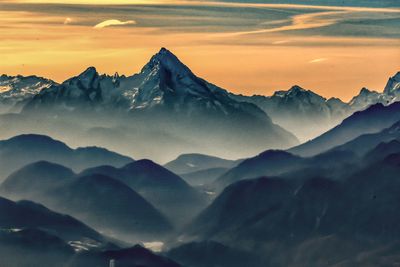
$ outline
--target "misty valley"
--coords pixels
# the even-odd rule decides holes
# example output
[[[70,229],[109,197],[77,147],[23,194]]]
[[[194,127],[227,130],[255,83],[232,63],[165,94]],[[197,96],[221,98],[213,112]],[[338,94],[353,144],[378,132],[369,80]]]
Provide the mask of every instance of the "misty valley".
[[[309,267],[400,266],[400,72],[389,74],[386,86],[379,92],[364,88],[347,103],[335,97],[328,99],[297,85],[269,96],[234,94],[197,76],[168,49],[162,47],[138,73],[131,76],[100,74],[93,66],[61,83],[37,76],[0,76],[0,267],[261,267],[272,266]]]

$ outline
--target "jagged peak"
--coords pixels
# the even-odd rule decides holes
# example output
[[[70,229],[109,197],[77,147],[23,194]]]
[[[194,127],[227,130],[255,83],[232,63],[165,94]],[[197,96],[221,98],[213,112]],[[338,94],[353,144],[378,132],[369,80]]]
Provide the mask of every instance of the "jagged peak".
[[[288,91],[289,92],[305,92],[308,90],[306,90],[300,86],[299,85],[295,85],[291,87]]]
[[[304,95],[314,96],[322,99],[326,99],[321,96],[317,94],[310,90],[307,90],[298,85],[294,85],[288,90],[276,91],[273,96],[278,97],[295,97],[299,95],[299,94]]]
[[[180,61],[177,56],[170,51],[164,47],[162,47],[159,52],[152,56],[149,62],[143,67],[142,72],[142,73],[148,70],[153,70],[154,68],[162,66],[164,68],[168,70],[172,73],[176,73],[185,74],[192,73],[189,68]]]
[[[400,81],[400,71],[399,71],[392,77],[391,78],[395,80]]]
[[[83,72],[79,75],[77,76],[80,77],[84,77],[91,76],[91,77],[97,74],[98,74],[97,71],[97,69],[95,67],[91,66],[89,67]]]
[[[364,87],[360,90],[360,94],[366,93],[370,93],[371,92],[368,88]]]
[[[400,71],[393,75],[395,76],[390,77],[384,89],[384,93],[389,95],[399,91],[398,90],[400,89]]]

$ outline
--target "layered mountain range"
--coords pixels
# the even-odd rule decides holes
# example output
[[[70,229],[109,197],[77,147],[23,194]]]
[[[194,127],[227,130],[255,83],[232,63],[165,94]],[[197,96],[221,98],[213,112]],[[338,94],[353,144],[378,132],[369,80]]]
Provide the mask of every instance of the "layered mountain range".
[[[259,95],[247,96],[231,94],[231,97],[240,101],[244,101],[255,104],[265,111],[272,119],[276,123],[293,133],[303,142],[316,137],[340,123],[341,121],[355,112],[363,110],[374,104],[380,103],[384,105],[388,105],[395,102],[400,101],[400,72],[389,79],[382,93],[364,88],[362,88],[359,94],[346,103],[337,98],[331,98],[327,99],[311,91],[296,85],[286,91],[277,91],[271,96],[263,96]]]
[[[130,139],[150,141],[146,138],[158,139],[162,137],[167,138],[166,142],[158,144],[158,148],[171,153],[169,159],[182,153],[194,151],[228,157],[220,152],[230,146],[230,157],[244,157],[261,151],[258,146],[262,142],[265,148],[282,148],[292,146],[298,142],[296,137],[302,142],[314,138],[337,125],[345,118],[376,103],[387,105],[399,101],[400,91],[400,72],[391,77],[382,93],[364,88],[350,101],[346,103],[336,98],[327,99],[313,92],[296,85],[286,91],[277,91],[271,96],[254,95],[250,96],[232,94],[198,77],[169,50],[162,48],[142,69],[139,73],[131,76],[99,74],[94,67],[90,67],[79,75],[59,84],[47,79],[34,76],[25,77],[19,76],[14,77],[3,75],[0,80],[0,100],[3,112],[12,110],[16,111],[23,110],[17,118],[3,115],[0,121],[7,126],[13,121],[15,131],[10,130],[3,137],[15,135],[25,129],[18,124],[29,124],[32,120],[32,116],[47,116],[47,123],[42,122],[31,127],[25,127],[40,133],[51,135],[77,145],[83,145],[64,136],[60,132],[69,132],[68,136],[74,136],[74,140],[90,140],[94,144],[104,144],[111,135],[120,137],[121,143],[115,142],[106,146],[129,155],[128,149],[121,144]],[[155,153],[144,147],[135,147],[139,157],[150,157],[157,160]],[[231,149],[240,144],[245,144],[246,149]],[[139,127],[141,131],[132,130],[132,123]],[[51,130],[58,128],[58,135]],[[205,141],[208,145],[208,150],[203,145]],[[209,137],[204,141],[204,134]],[[51,120],[57,118],[56,123]],[[247,132],[252,132],[250,137]]]
[[[229,147],[230,157],[248,156],[259,151],[261,142],[264,147],[285,148],[298,144],[297,137],[272,122],[269,116],[254,104],[238,101],[229,96],[228,92],[198,77],[172,53],[163,47],[142,69],[140,73],[131,76],[107,75],[100,75],[94,67],[90,67],[78,76],[71,78],[60,84],[52,84],[28,98],[19,116],[4,115],[0,120],[3,125],[15,124],[8,133],[8,137],[29,128],[30,132],[38,132],[50,135],[77,145],[83,145],[71,139],[88,142],[104,144],[114,150],[129,154],[126,144],[133,140],[137,140],[135,150],[139,157],[149,157],[157,159],[160,155],[173,157],[185,152],[197,151],[212,154],[220,154]],[[155,142],[155,147],[164,153],[149,152],[149,147],[140,147],[141,144],[151,141]],[[15,80],[15,84],[8,92],[18,89],[19,80]],[[119,140],[110,144],[111,136],[120,136]],[[38,123],[31,122],[39,117],[47,119]]]
[[[396,267],[400,261],[399,201],[400,141],[400,74],[391,77],[382,93],[364,89],[347,104],[337,99],[326,99],[297,85],[287,91],[279,91],[270,97],[234,95],[196,76],[169,51],[163,48],[143,68],[140,73],[131,76],[101,75],[92,67],[60,84],[39,77],[1,76],[0,103],[6,112],[0,116],[0,222],[0,262],[8,267],[54,266],[75,267],[160,267],[307,266],[385,266]],[[301,144],[287,128],[302,139],[314,138]],[[155,162],[172,160],[162,166]]]

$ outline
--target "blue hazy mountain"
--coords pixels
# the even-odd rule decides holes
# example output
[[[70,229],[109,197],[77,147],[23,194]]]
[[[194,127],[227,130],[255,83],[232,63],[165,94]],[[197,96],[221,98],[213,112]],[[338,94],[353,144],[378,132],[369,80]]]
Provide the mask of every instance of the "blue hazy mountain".
[[[132,159],[99,147],[88,147],[73,149],[69,147],[64,143],[53,139],[47,136],[30,134],[26,134],[13,137],[7,140],[0,141],[0,181],[6,177],[12,172],[30,163],[42,160],[61,164],[78,171],[87,168],[104,164],[108,164],[117,166],[121,166],[133,161]]]
[[[16,202],[0,197],[0,229],[4,229],[13,232],[17,232],[23,229],[39,229],[49,233],[60,238],[66,242],[75,242],[76,244],[81,243],[83,248],[92,243],[97,245],[92,247],[99,249],[105,248],[108,246],[107,241],[102,235],[73,217],[55,212],[39,204],[26,200]]]
[[[289,150],[292,153],[304,156],[308,156],[315,155],[328,150],[332,148],[343,144],[363,134],[376,133],[391,126],[399,120],[400,116],[400,102],[396,102],[388,106],[385,106],[381,104],[374,105],[363,111],[357,112],[347,118],[340,124],[331,130],[312,140]]]
[[[83,253],[72,259],[72,260],[67,267],[109,267],[111,264],[111,260],[115,266],[126,267],[181,267],[181,265],[163,256],[154,253],[146,249],[139,245],[132,246],[134,247],[115,250],[109,250],[98,253]]]
[[[260,178],[237,182],[227,187],[206,210],[201,213],[187,229],[186,236],[189,240],[191,236],[198,240],[210,239],[229,244],[236,244],[237,248],[250,249],[262,258],[275,266],[321,266],[322,261],[328,261],[332,266],[344,260],[357,261],[357,255],[370,253],[376,249],[383,249],[398,242],[398,231],[397,224],[400,218],[396,212],[398,206],[399,182],[397,178],[400,165],[395,153],[381,161],[377,161],[357,171],[344,176],[338,181],[322,177],[310,177],[306,179]],[[372,259],[378,262],[385,260],[383,256]],[[388,256],[397,256],[398,252],[393,251]],[[345,248],[336,245],[343,244]]]
[[[295,134],[301,141],[307,141],[318,136],[339,124],[342,120],[351,115],[355,112],[364,110],[370,106],[379,103],[385,105],[389,105],[400,100],[400,73],[398,73],[390,78],[382,92],[373,91],[366,88],[362,88],[358,95],[354,96],[348,103],[346,103],[337,98],[325,98],[311,91],[296,85],[285,91],[276,91],[273,95],[269,96],[255,95],[251,96],[237,95],[231,94],[231,97],[237,100],[255,104],[267,113],[272,119],[276,123]]]
[[[376,146],[381,143],[387,142],[392,143],[390,142],[396,139],[400,139],[400,120],[388,128],[384,129],[381,132],[360,135],[360,136],[342,145],[336,147],[331,150],[336,151],[351,151],[359,155],[363,155],[370,150]]]
[[[110,166],[101,166],[85,170],[80,175],[100,174],[112,177],[126,184],[131,188],[140,194],[151,203],[158,208],[172,221],[179,224],[185,223],[189,219],[193,217],[197,212],[206,206],[206,197],[186,183],[182,178],[161,166],[149,160],[138,160],[118,169]]]
[[[192,172],[215,168],[231,168],[238,164],[241,160],[229,160],[207,155],[201,154],[195,154],[184,154],[171,161],[164,165],[164,167],[170,170],[175,173],[180,174],[190,173]]]
[[[224,174],[228,171],[229,171],[229,168],[220,168],[216,167],[218,168],[213,168],[196,171],[183,174],[180,175],[183,179],[191,185],[194,186],[200,186],[200,187],[209,185],[216,181],[216,179]]]
[[[1,262],[3,266],[12,267],[50,266],[60,266],[74,257],[75,253],[74,249],[63,240],[60,238],[40,229],[29,228],[27,229],[21,229],[17,231],[0,229],[0,252]]]
[[[341,145],[336,146],[325,152],[309,157],[300,157],[288,152],[269,150],[262,153],[254,157],[244,160],[235,167],[225,172],[216,179],[213,183],[216,187],[220,189],[229,184],[240,180],[259,177],[260,176],[272,176],[292,173],[293,176],[304,176],[297,172],[303,172],[309,175],[321,174],[326,175],[328,172],[330,176],[339,176],[344,174],[340,171],[345,165],[350,173],[351,168],[350,164],[359,164],[363,165],[371,163],[364,158],[368,152],[375,157],[369,156],[371,158],[383,158],[388,152],[379,151],[379,145],[386,150],[397,152],[397,142],[400,138],[400,132],[399,121],[394,124],[378,132],[373,133],[363,134]],[[356,123],[363,125],[370,123],[369,117],[365,117]],[[359,130],[359,124],[355,124],[351,126]],[[384,117],[383,121],[390,118]],[[380,115],[386,116],[386,112]],[[376,151],[372,150],[378,146]]]
[[[166,218],[144,198],[121,181],[101,174],[96,174],[77,176],[68,169],[60,165],[46,162],[37,162],[24,167],[12,174],[0,185],[0,193],[15,199],[30,199],[44,204],[54,210],[69,214],[111,235],[128,238],[133,236],[134,240],[140,238],[148,238],[152,236],[162,236],[171,231],[172,227]]]
[[[230,247],[214,241],[207,241],[187,243],[171,249],[165,254],[170,258],[180,263],[184,266],[201,267],[209,267],[213,266],[226,267],[240,267],[245,266],[260,267],[266,265],[259,258],[258,256],[250,252]]]

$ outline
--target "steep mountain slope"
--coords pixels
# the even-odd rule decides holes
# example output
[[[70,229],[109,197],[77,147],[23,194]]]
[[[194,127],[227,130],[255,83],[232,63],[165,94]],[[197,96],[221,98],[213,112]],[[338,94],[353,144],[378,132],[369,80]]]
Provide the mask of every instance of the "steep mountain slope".
[[[172,230],[172,228],[167,220],[156,209],[137,193],[126,185],[119,181],[109,177],[95,174],[95,175],[80,177],[67,184],[47,193],[45,197],[49,198],[48,205],[58,210],[71,214],[95,227],[125,240],[134,240],[160,238]]]
[[[396,211],[399,207],[399,194],[400,182],[398,178],[400,158],[392,154],[384,160],[376,162],[346,177],[342,177],[342,181],[335,181],[321,177],[302,179],[262,178],[237,182],[226,188],[207,209],[200,214],[189,227],[185,235],[187,239],[194,238],[198,240],[209,239],[235,245],[239,248],[250,249],[266,258],[269,264],[276,266],[332,266],[346,260],[352,261],[358,258],[354,255],[370,254],[374,249],[378,250],[398,241],[399,230],[397,226],[400,218]],[[369,263],[382,260],[384,256],[377,256],[369,259]],[[345,247],[337,246],[342,243]]]
[[[56,85],[56,83],[48,79],[43,78],[35,76],[29,76],[25,77],[20,75],[14,76],[0,75],[0,113],[11,111],[16,111],[22,108],[22,105],[31,99],[43,89],[48,88],[53,85]]]
[[[395,139],[400,139],[400,120],[388,128],[384,129],[378,133],[364,134],[342,145],[333,148],[332,151],[351,151],[361,156],[379,144],[383,142],[387,142],[391,141]]]
[[[134,246],[134,247],[116,250],[110,250],[98,253],[83,253],[74,258],[66,267],[108,267],[111,265],[111,261],[114,262],[114,265],[120,267],[180,267],[181,265],[169,259],[159,255],[157,255],[146,249],[138,245]]]
[[[175,173],[179,174],[183,174],[203,170],[214,168],[231,168],[238,164],[242,160],[228,160],[212,156],[200,154],[184,154],[171,161],[164,165],[164,167]]]
[[[376,133],[391,126],[400,119],[400,102],[397,102],[387,106],[379,104],[374,105],[363,111],[357,112],[343,121],[342,123],[331,130],[312,140],[303,144],[288,150],[289,152],[303,156],[309,156],[317,154],[343,144],[363,134]]]
[[[55,85],[43,90],[24,106],[23,116],[43,116],[50,119],[46,123],[57,124],[64,121],[77,123],[75,131],[80,132],[82,140],[89,137],[81,132],[90,132],[90,138],[95,137],[113,146],[119,147],[118,151],[122,151],[135,140],[137,144],[153,142],[160,152],[144,156],[157,160],[162,155],[170,154],[169,160],[177,155],[191,151],[222,156],[222,151],[230,150],[230,156],[239,158],[260,152],[260,146],[266,148],[286,148],[298,143],[297,138],[279,126],[272,123],[268,115],[255,105],[234,100],[229,96],[228,92],[198,77],[171,52],[163,48],[144,66],[140,73],[130,76],[113,76],[101,75],[92,67],[59,85]],[[42,127],[52,135],[56,128],[68,128],[58,124],[57,127]],[[139,145],[136,150],[139,156],[150,149],[147,145],[144,149]],[[114,136],[122,136],[121,144],[109,137]],[[31,127],[35,129],[35,125],[24,125],[25,128]],[[57,116],[58,122],[52,120],[53,116]]]
[[[384,89],[384,93],[388,95],[392,95],[396,97],[399,97],[400,91],[400,72],[397,72],[397,74],[390,78],[387,83]]]
[[[62,142],[55,140],[47,136],[30,134],[16,136],[7,140],[0,141],[0,181],[6,177],[12,172],[32,162],[43,160],[61,164],[71,168],[77,171],[87,168],[104,164],[114,165],[119,167],[132,161],[132,159],[102,148],[92,147],[72,149]]]
[[[0,251],[1,265],[9,267],[21,267],[44,266],[52,267],[59,266],[63,266],[63,264],[69,261],[75,255],[73,248],[70,246],[63,240],[55,236],[48,232],[37,229],[24,229],[16,231],[0,229]]]
[[[277,91],[271,96],[264,96],[256,95],[248,97],[241,95],[230,95],[235,99],[256,104],[270,116],[274,122],[294,133],[302,141],[308,140],[312,136],[317,136],[333,127],[349,114],[350,109],[345,103],[338,99],[327,99],[309,90],[306,90],[296,85],[286,91]]]
[[[49,173],[47,177],[43,177],[38,181],[33,181],[28,178],[35,178],[33,174],[27,177],[18,175],[24,172],[26,167],[10,176],[1,186],[1,192],[16,199],[28,197],[36,201],[43,203],[55,210],[70,214],[94,227],[103,231],[111,236],[115,236],[127,240],[140,240],[141,237],[145,240],[155,237],[160,238],[172,230],[172,228],[168,221],[149,203],[141,196],[123,183],[107,176],[95,174],[78,177],[71,177],[62,179],[55,173]],[[42,164],[41,166],[35,166],[42,169],[36,173],[46,172],[55,168],[51,166]],[[48,182],[41,187],[40,182]]]
[[[172,221],[179,224],[184,223],[206,205],[206,198],[196,190],[190,186],[180,177],[159,165],[149,160],[138,160],[127,165],[119,169],[108,166],[102,166],[83,171],[81,175],[96,174],[108,175],[125,183],[162,211]]]
[[[194,242],[181,245],[170,250],[166,254],[168,257],[180,263],[185,266],[200,267],[232,267],[253,266],[251,267],[265,266],[256,254],[255,255],[250,252],[244,251],[230,247],[214,241],[204,241],[202,242]]]
[[[395,155],[399,153],[400,153],[400,137],[399,139],[395,139],[388,142],[383,142],[379,144],[374,148],[372,149],[367,153],[366,152],[365,159],[366,159],[368,163],[373,162],[386,159],[387,157],[387,160],[391,160],[395,159]]]
[[[66,241],[81,241],[84,247],[85,239],[88,243],[91,240],[99,245],[104,247],[106,245],[105,240],[99,233],[72,217],[54,212],[41,205],[28,201],[22,201],[16,202],[0,197],[0,228],[5,229],[15,229],[36,228],[48,232],[61,238]]]
[[[231,94],[231,97],[237,100],[255,104],[265,111],[272,119],[276,123],[295,134],[302,141],[307,141],[318,136],[323,133],[332,128],[354,112],[361,111],[372,105],[379,103],[385,105],[389,105],[400,100],[400,72],[388,80],[387,84],[383,92],[372,91],[366,88],[362,88],[359,94],[355,96],[347,103],[335,98],[327,99],[309,90],[306,90],[296,85],[286,91],[277,91],[271,96],[263,96],[257,95],[249,96],[237,95]]]
[[[231,169],[218,178],[215,182],[216,186],[221,189],[230,184],[237,181],[244,179],[255,178],[261,176],[270,176],[277,175],[297,169],[305,165],[305,160],[288,152],[276,150],[268,150],[254,157],[245,160],[237,166]]]
[[[115,266],[124,267],[180,267],[180,265],[169,259],[155,254],[139,245],[129,248],[97,251],[89,250],[74,251],[71,245],[50,233],[37,229],[25,229],[16,231],[4,230],[0,230],[0,250],[1,262],[4,266],[11,267],[30,267],[35,266],[58,267],[109,267],[112,261]]]
[[[27,199],[31,199],[45,191],[51,190],[73,178],[75,174],[72,170],[60,165],[44,161],[40,161],[27,165],[8,176],[4,182],[0,186],[0,194],[7,196],[11,196],[15,195],[22,196]]]

